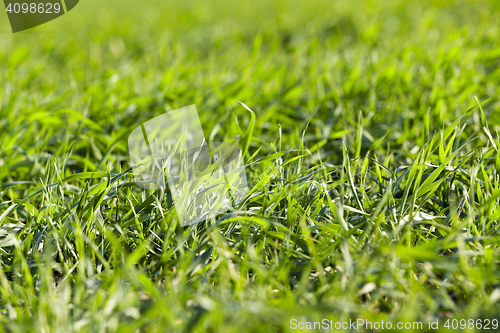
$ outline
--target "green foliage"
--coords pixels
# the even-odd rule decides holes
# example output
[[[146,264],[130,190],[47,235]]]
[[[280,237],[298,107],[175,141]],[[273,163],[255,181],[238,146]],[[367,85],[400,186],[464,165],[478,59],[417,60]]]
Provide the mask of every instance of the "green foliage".
[[[90,1],[83,1],[68,15],[31,31],[0,37],[0,306],[1,331],[162,332],[290,332],[290,318],[305,321],[364,319],[375,321],[423,321],[433,318],[492,318],[499,315],[500,288],[499,251],[500,191],[499,122],[500,50],[500,9],[498,1],[311,1],[187,1],[169,2]],[[150,192],[134,185],[128,158],[127,137],[142,121],[189,104],[197,104],[206,137],[214,141],[238,139],[246,153],[250,194],[237,210],[196,225],[180,227],[169,191]]]

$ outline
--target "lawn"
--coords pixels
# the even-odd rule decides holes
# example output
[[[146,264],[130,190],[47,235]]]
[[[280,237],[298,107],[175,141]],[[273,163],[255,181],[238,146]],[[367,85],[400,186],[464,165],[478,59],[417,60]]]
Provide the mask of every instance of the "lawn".
[[[338,1],[259,0],[112,1],[82,0],[71,12],[43,26],[12,35],[5,12],[0,18],[0,332],[293,332],[297,322],[352,321],[423,323],[423,329],[384,330],[394,332],[429,332],[428,323],[439,320],[438,332],[474,332],[478,322],[500,321],[500,135],[500,2],[493,0]],[[181,227],[168,189],[152,191],[138,187],[133,181],[127,143],[128,135],[144,121],[190,104],[196,104],[205,136],[210,141],[238,141],[245,155],[249,194],[238,208],[199,224]],[[453,320],[468,320],[464,329],[450,327]],[[339,329],[344,332],[370,332],[369,327]]]

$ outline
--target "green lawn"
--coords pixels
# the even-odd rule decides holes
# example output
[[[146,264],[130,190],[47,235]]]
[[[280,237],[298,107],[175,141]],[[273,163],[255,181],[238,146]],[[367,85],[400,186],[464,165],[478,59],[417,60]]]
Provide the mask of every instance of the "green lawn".
[[[56,21],[12,35],[5,12],[0,17],[0,332],[292,332],[291,319],[297,322],[367,320],[374,322],[423,322],[439,320],[439,332],[455,332],[443,326],[447,319],[500,319],[500,157],[497,152],[500,145],[500,4],[497,0],[341,1],[254,0],[250,1],[112,1],[82,0],[76,8]],[[240,138],[247,157],[250,194],[239,209],[203,223],[181,228],[168,191],[147,191],[134,185],[128,154],[127,137],[142,121],[190,104],[197,106],[206,137],[215,142]]]

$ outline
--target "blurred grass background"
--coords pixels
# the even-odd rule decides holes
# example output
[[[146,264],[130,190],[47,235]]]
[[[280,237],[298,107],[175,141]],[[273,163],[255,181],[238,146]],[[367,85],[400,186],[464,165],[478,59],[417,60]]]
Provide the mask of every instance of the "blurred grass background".
[[[480,318],[497,315],[500,290],[498,263],[498,155],[500,56],[500,3],[492,0],[432,1],[154,1],[83,1],[73,10],[57,20],[25,32],[11,34],[6,13],[0,14],[0,175],[1,319],[6,331],[150,331],[275,332],[290,331],[289,318],[301,320],[364,318],[375,320],[427,320],[431,318]],[[188,228],[180,228],[166,194],[142,191],[129,182],[126,138],[139,123],[170,110],[196,103],[206,137],[216,141],[242,137],[250,139],[249,156],[260,162],[247,169],[254,195],[238,213]],[[236,102],[245,102],[256,114],[253,132],[251,114]]]
[[[494,2],[462,1],[411,2],[391,1],[378,2],[362,1],[331,3],[314,1],[306,4],[296,1],[278,2],[241,1],[229,3],[217,2],[156,2],[152,3],[118,2],[95,3],[84,0],[75,13],[71,12],[59,19],[21,34],[9,35],[6,17],[2,22],[1,57],[3,91],[2,110],[6,117],[18,117],[18,111],[74,109],[81,113],[89,105],[88,117],[111,132],[125,131],[139,119],[190,104],[198,104],[208,137],[216,127],[213,112],[227,120],[237,101],[248,101],[257,113],[256,137],[271,141],[280,122],[290,146],[296,145],[306,124],[310,122],[309,133],[324,132],[310,140],[313,145],[335,132],[341,133],[359,110],[363,113],[365,125],[376,137],[394,128],[392,136],[401,143],[423,137],[418,125],[430,108],[430,116],[440,122],[458,117],[464,109],[474,104],[474,95],[482,101],[497,94],[498,31],[495,24],[498,5]],[[221,135],[235,135],[228,123]]]

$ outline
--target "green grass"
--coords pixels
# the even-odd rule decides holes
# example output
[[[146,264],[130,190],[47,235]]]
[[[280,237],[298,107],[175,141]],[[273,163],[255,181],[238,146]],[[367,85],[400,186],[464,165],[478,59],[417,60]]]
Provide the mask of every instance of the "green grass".
[[[447,318],[465,319],[500,318],[500,179],[499,175],[500,83],[500,7],[498,1],[367,1],[333,2],[275,1],[101,2],[88,0],[58,20],[26,32],[10,35],[5,13],[0,18],[0,124],[0,332],[137,332],[289,332],[291,319],[302,321],[365,319],[373,321],[423,321],[439,317],[442,326]],[[192,103],[197,105],[206,137],[216,142],[240,137],[246,144],[250,195],[238,210],[199,224],[181,228],[168,191],[149,192],[136,186],[129,168],[127,136],[144,120]],[[249,112],[237,102],[246,103],[256,116]]]

